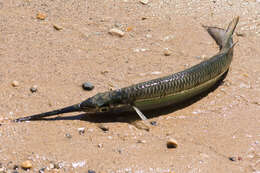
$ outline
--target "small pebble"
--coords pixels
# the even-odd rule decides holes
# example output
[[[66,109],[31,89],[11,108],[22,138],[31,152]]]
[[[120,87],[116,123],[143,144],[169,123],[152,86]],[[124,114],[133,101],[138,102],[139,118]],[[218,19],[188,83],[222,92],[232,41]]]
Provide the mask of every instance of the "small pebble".
[[[152,35],[150,34],[146,34],[146,38],[152,38]]]
[[[103,146],[103,144],[98,144],[98,148],[102,148]]]
[[[115,23],[114,26],[118,28],[122,27],[122,24],[118,23]]]
[[[167,142],[167,148],[177,148],[178,144],[176,140],[171,138],[171,140],[170,138]]]
[[[163,41],[167,41],[171,40],[176,36],[172,35],[167,35],[169,36],[165,36],[163,39]]]
[[[143,144],[147,142],[144,140],[138,140],[137,143],[143,143]]]
[[[240,156],[238,156],[238,160],[240,161],[244,159]]]
[[[53,163],[50,163],[49,167],[50,169],[54,169],[54,167],[55,167]]]
[[[84,134],[85,132],[85,128],[83,126],[82,128],[78,128],[78,131],[80,135]]]
[[[164,52],[165,57],[166,56],[170,56],[172,53],[169,49],[165,49]]]
[[[37,87],[37,85],[33,85],[30,89],[30,90],[32,93],[37,92],[38,85]]]
[[[100,72],[102,73],[100,74],[104,75],[110,72],[106,70]]]
[[[32,164],[30,160],[27,160],[21,163],[21,167],[25,170],[32,168]]]
[[[82,167],[86,164],[86,161],[79,161],[77,162],[72,162],[72,166],[73,168]]]
[[[19,166],[18,165],[14,165],[13,168],[15,170],[19,168]]]
[[[126,31],[129,32],[133,30],[133,28],[129,26],[129,27],[126,28]]]
[[[12,82],[12,86],[14,87],[18,87],[19,86],[19,82],[15,80]]]
[[[157,122],[155,121],[151,121],[150,124],[154,126],[157,126]]]
[[[149,50],[145,48],[141,48],[140,51],[143,52],[144,52]]]
[[[88,173],[97,173],[93,170],[88,170]]]
[[[62,162],[58,162],[60,163],[54,163],[54,168],[56,169],[60,169],[64,167],[64,163]]]
[[[149,2],[149,0],[140,0],[140,3],[144,5],[147,5]]]
[[[65,136],[66,138],[71,139],[73,137],[68,133],[66,133]]]
[[[233,3],[231,1],[227,0],[227,4],[230,6],[233,6]]]
[[[162,73],[163,72],[157,71],[151,72],[152,75],[158,75]]]
[[[109,34],[113,35],[114,36],[115,35],[121,37],[123,37],[125,33],[122,31],[116,28],[111,29],[109,30]]]
[[[229,157],[229,160],[232,161],[236,161],[236,158],[234,157]]]
[[[255,155],[254,154],[250,154],[246,156],[248,157],[247,158],[251,159],[255,157]]]
[[[98,124],[97,126],[102,130],[105,132],[109,131],[109,128],[103,124]]]
[[[46,15],[42,13],[38,13],[36,16],[36,18],[40,20],[44,20],[46,17]]]
[[[251,103],[258,105],[260,105],[260,102],[256,101],[254,101]]]
[[[86,82],[82,84],[82,88],[85,90],[88,90],[89,91],[94,89],[94,85],[93,84],[89,82]]]
[[[41,168],[41,170],[40,168],[38,172],[40,173],[44,173],[45,169],[46,168]]]
[[[63,28],[63,27],[57,24],[53,24],[53,28],[57,30],[58,31],[62,30]]]
[[[122,151],[123,150],[119,149],[116,151],[120,154],[122,154]]]
[[[149,50],[150,49],[142,48],[136,48],[132,51],[137,52],[144,52]]]

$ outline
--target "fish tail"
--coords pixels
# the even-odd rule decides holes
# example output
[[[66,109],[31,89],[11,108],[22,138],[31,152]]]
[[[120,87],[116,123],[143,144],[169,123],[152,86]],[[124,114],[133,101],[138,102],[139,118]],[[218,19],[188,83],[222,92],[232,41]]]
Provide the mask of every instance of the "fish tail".
[[[237,15],[229,24],[229,25],[226,30],[216,27],[212,27],[204,26],[203,24],[203,26],[216,42],[220,48],[221,51],[228,50],[234,46],[232,37],[235,29],[238,23],[239,19],[239,18]]]

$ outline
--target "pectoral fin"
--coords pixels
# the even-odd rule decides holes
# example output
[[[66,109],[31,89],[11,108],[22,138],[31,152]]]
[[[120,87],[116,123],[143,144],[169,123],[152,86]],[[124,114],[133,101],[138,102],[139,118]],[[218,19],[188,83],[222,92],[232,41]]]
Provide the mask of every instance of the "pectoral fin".
[[[132,105],[133,108],[142,120],[145,120],[143,121],[147,120],[147,119],[143,113],[135,106]]]

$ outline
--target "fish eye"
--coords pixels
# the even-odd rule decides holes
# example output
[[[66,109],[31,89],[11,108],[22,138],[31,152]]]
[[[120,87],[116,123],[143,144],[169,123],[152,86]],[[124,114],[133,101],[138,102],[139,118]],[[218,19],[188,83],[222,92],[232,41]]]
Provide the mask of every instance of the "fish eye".
[[[102,107],[98,110],[101,112],[105,112],[109,111],[109,107],[107,106],[103,106],[105,107]]]

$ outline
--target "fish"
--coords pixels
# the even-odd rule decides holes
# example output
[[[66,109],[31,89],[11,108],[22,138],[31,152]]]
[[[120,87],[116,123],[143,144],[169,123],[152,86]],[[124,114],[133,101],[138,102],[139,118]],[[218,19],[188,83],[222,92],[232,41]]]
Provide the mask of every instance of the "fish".
[[[158,109],[185,101],[202,93],[209,90],[211,88],[228,72],[233,56],[233,51],[236,43],[233,43],[233,34],[239,20],[239,15],[231,21],[226,29],[216,27],[212,27],[203,25],[205,29],[214,40],[219,47],[219,52],[210,58],[200,63],[182,71],[163,77],[143,82],[119,89],[100,93],[88,98],[83,102],[59,109],[16,119],[13,121],[18,122],[34,120],[38,120],[46,117],[73,112],[85,112],[89,114],[105,113],[119,111],[132,111],[137,113],[142,120],[147,120],[147,117],[143,113],[143,111]]]

